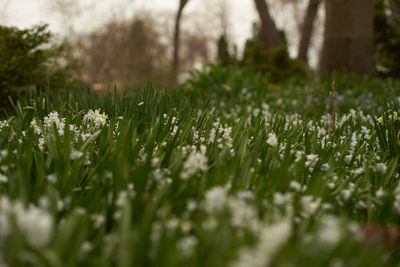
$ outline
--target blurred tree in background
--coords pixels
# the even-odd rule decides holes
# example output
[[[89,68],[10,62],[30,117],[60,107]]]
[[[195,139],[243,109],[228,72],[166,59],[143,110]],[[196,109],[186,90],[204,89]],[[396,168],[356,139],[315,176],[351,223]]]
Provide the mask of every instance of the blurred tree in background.
[[[229,48],[229,44],[227,39],[225,35],[224,34],[220,36],[217,42],[217,63],[218,63],[223,66],[228,66],[235,63],[237,61],[236,60],[233,55],[230,54]]]
[[[52,35],[48,30],[48,25],[39,25],[31,28],[21,30],[15,27],[10,27],[0,26],[0,100],[2,105],[8,103],[7,97],[16,93],[22,89],[48,89],[46,88],[56,89],[63,88],[76,81],[71,74],[72,65],[63,64],[62,54],[64,49],[64,45],[54,45],[50,44]]]
[[[71,54],[78,60],[80,60],[83,66],[83,76],[85,81],[99,87],[104,87],[118,85],[144,85],[151,81],[157,85],[159,82],[167,80],[171,72],[171,68],[169,64],[167,45],[162,42],[162,34],[157,29],[153,20],[150,16],[143,15],[135,18],[131,21],[111,21],[100,30],[84,35],[80,35],[77,39],[76,43],[72,43],[72,49],[74,50]],[[97,88],[103,90],[108,88]]]

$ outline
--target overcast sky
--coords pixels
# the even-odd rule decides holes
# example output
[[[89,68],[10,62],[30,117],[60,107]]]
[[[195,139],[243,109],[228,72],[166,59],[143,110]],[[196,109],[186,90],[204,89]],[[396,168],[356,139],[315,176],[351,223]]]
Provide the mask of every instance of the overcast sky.
[[[50,29],[54,32],[65,33],[66,24],[71,23],[76,31],[90,31],[101,26],[105,22],[111,18],[125,19],[146,10],[155,16],[168,16],[173,19],[179,0],[69,0],[77,2],[81,13],[78,20],[75,18],[72,24],[70,19],[61,16],[50,7],[54,4],[55,0],[0,0],[0,23],[22,27],[27,27],[40,22],[44,22],[50,24]],[[258,19],[252,0],[190,0],[184,12],[187,18],[192,15],[199,16],[206,16],[215,11],[215,5],[224,1],[228,4],[229,15],[230,37],[241,49],[245,41],[252,33],[251,28],[252,22]],[[295,57],[297,41],[296,23],[294,19],[288,19],[289,11],[279,10],[276,12],[272,10],[273,15],[279,28],[285,27],[287,38],[289,42],[291,55]],[[311,61],[316,57],[311,54]],[[174,23],[170,18],[169,23]],[[297,9],[294,13],[299,13]],[[288,32],[289,28],[293,32]],[[8,5],[4,4],[8,1]]]
[[[162,12],[169,13],[173,13],[177,10],[178,0],[109,0],[105,1],[83,0],[78,0],[81,7],[86,7],[88,15],[83,15],[81,20],[77,22],[75,26],[78,30],[89,31],[103,23],[117,12],[122,16],[131,16],[135,11],[142,10],[151,10],[157,14]],[[1,22],[7,25],[13,25],[21,27],[25,27],[42,22],[49,23],[53,31],[60,32],[63,27],[63,22],[57,14],[50,8],[52,0],[11,0],[7,6],[6,13]],[[230,7],[231,33],[233,39],[238,42],[241,42],[251,34],[251,24],[255,17],[253,1],[235,0],[226,1]],[[189,14],[204,11],[203,5],[204,0],[191,0],[188,4],[185,10],[185,14]],[[120,14],[120,10],[124,10],[126,14]],[[5,2],[8,0],[0,0],[0,2]],[[127,6],[129,8],[120,8]]]

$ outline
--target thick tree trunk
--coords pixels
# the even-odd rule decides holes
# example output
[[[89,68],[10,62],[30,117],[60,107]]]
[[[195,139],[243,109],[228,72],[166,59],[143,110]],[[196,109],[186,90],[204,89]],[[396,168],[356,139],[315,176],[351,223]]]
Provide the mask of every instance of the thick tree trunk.
[[[307,64],[308,62],[308,52],[312,35],[314,26],[314,22],[318,11],[318,9],[322,0],[309,0],[309,1],[306,13],[303,22],[301,30],[301,37],[298,50],[298,58],[302,60]]]
[[[283,45],[283,41],[269,12],[268,6],[265,0],[254,0],[261,22],[262,26],[261,33],[264,46],[265,50],[269,50],[278,46]]]
[[[179,6],[178,9],[176,16],[175,22],[173,46],[173,56],[172,77],[172,84],[175,85],[177,84],[177,78],[179,71],[179,58],[180,38],[180,23],[182,15],[183,10],[185,6],[188,2],[190,0],[180,0]]]
[[[369,75],[373,74],[373,0],[330,0],[326,2],[326,17],[324,39],[323,47],[320,62],[320,71],[322,75],[337,70],[342,70],[356,73]]]

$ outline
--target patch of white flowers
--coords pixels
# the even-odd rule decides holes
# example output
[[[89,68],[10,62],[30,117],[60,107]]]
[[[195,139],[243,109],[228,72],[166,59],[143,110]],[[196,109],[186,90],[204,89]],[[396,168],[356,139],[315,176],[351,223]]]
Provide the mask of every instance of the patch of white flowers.
[[[90,110],[85,114],[83,118],[83,123],[79,127],[74,124],[69,124],[69,131],[73,134],[73,138],[74,142],[78,142],[79,138],[80,138],[84,141],[94,134],[94,132],[107,125],[108,117],[105,113],[100,113],[99,109],[94,111]],[[42,123],[39,119],[39,121],[35,118],[31,121],[30,126],[39,137],[38,141],[38,145],[41,151],[43,151],[46,140],[45,136],[51,136],[53,127],[55,127],[59,135],[63,137],[65,130],[65,123],[66,119],[60,117],[58,111],[53,111],[44,117]],[[81,152],[75,150],[71,152],[71,159],[77,159],[82,156]]]

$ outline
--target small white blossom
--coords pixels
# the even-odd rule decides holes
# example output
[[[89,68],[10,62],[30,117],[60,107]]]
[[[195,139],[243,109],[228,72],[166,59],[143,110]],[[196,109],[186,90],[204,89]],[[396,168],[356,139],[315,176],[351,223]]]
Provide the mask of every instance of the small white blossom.
[[[177,247],[180,253],[183,258],[189,258],[193,253],[196,246],[198,242],[197,238],[195,236],[189,235],[190,236],[186,236],[179,240],[177,244]]]
[[[305,165],[311,173],[313,171],[315,166],[318,161],[318,155],[314,154],[308,154],[310,155],[306,155],[306,160]]]
[[[291,184],[289,185],[292,190],[293,188],[293,190],[298,192],[301,191],[301,184],[298,182],[293,180],[289,183]]]
[[[0,174],[0,183],[7,183],[8,181],[8,177],[1,173]]]
[[[52,173],[52,174],[47,175],[46,180],[50,183],[54,184],[56,183],[58,179],[56,174]]]
[[[276,147],[278,143],[278,141],[275,133],[269,133],[268,136],[267,143],[271,146]]]
[[[77,151],[75,150],[71,152],[70,157],[71,160],[76,160],[82,157],[83,156],[83,152]]]
[[[226,200],[226,189],[225,189],[221,187],[214,187],[206,192],[205,195],[204,207],[207,212],[214,212],[219,211],[224,207]]]

